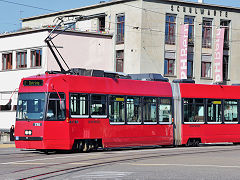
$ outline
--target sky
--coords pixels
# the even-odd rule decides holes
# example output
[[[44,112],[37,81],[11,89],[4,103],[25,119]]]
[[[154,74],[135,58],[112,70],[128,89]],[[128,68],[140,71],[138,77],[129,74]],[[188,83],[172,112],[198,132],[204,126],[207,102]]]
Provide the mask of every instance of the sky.
[[[103,0],[0,0],[0,33],[8,32],[13,31],[19,30],[21,26],[21,22],[20,19],[23,18],[30,17],[38,15],[45,14],[58,11],[76,8],[96,4]],[[223,5],[228,6],[239,7],[240,9],[240,0],[204,0],[204,3],[213,4]],[[197,2],[197,0],[185,0],[188,1]],[[108,1],[110,0],[106,0],[104,1]]]

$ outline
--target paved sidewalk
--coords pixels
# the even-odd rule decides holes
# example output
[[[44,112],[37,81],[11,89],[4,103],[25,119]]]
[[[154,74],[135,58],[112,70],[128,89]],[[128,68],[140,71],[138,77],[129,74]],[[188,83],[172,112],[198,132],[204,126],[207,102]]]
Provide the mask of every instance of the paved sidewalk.
[[[13,142],[0,142],[0,148],[10,148],[15,147],[15,143]]]

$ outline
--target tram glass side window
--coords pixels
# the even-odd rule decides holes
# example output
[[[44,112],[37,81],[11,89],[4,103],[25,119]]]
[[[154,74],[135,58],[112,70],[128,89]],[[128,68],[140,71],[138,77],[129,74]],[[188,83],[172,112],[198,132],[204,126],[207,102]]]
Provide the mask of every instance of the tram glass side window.
[[[125,121],[125,101],[124,97],[120,96],[110,96],[109,99],[109,117],[110,123],[124,123]]]
[[[184,112],[184,122],[193,122],[191,123],[200,122],[204,122],[204,100],[202,99],[192,99],[188,98],[190,99],[185,99],[183,100]]]
[[[130,123],[135,123],[140,124],[141,122],[141,98],[139,97],[129,96],[131,97],[127,97],[127,122]]]
[[[157,107],[156,98],[146,97],[144,97],[143,100],[143,117],[144,123],[157,123],[157,115],[156,117]]]
[[[220,123],[221,121],[222,110],[221,109],[222,104],[221,100],[217,99],[208,99],[207,104],[207,122],[216,122]]]
[[[238,101],[236,100],[225,100],[224,103],[224,121],[227,122],[238,122]]]
[[[107,115],[106,100],[106,95],[92,95],[91,98],[91,115],[102,115],[100,116],[105,115],[103,116]]]
[[[172,121],[172,103],[171,99],[167,98],[163,98],[159,99],[159,121],[160,125],[162,122],[163,124],[166,123],[171,123]]]
[[[71,94],[71,102],[70,100],[71,106],[70,105],[71,111],[71,115],[74,116],[88,116],[89,114],[88,109],[89,101],[88,94],[81,94],[73,93],[75,94]]]
[[[65,97],[64,93],[57,93],[53,92],[55,93],[50,93],[49,98],[48,107],[47,116],[47,120],[65,120],[66,108],[66,104]]]

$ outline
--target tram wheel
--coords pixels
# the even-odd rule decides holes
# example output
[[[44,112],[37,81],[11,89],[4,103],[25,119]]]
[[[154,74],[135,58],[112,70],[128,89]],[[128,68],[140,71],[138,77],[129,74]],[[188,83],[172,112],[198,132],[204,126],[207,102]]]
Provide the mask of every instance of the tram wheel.
[[[193,138],[193,139],[190,138],[187,143],[186,146],[189,147],[198,147],[201,141],[200,139],[196,138],[197,139]]]
[[[87,142],[84,142],[82,151],[84,152],[88,152],[89,150],[89,146]]]
[[[197,147],[199,146],[200,142],[197,138],[194,143],[194,146]]]

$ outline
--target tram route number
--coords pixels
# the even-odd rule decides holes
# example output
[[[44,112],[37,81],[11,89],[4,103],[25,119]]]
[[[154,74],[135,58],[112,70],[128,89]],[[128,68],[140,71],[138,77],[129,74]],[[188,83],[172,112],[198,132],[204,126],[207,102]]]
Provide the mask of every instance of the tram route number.
[[[33,123],[33,126],[42,126],[42,123]]]

